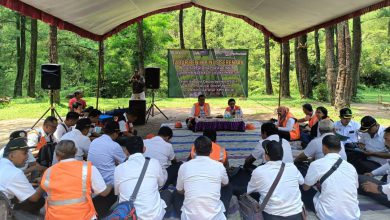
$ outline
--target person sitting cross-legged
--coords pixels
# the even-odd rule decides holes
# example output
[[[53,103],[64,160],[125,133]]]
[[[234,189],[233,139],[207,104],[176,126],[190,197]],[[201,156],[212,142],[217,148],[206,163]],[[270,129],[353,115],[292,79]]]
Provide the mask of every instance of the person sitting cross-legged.
[[[112,190],[112,185],[106,185],[103,178],[95,166],[93,166],[91,162],[79,161],[74,158],[77,151],[75,144],[72,140],[61,140],[56,147],[56,157],[59,162],[46,170],[42,177],[41,185],[42,189],[46,191],[47,197],[45,219],[65,220],[70,219],[92,219],[96,218],[96,212],[92,200],[92,194],[103,196],[107,196]]]
[[[229,181],[226,170],[222,163],[212,160],[209,156],[212,149],[212,143],[210,139],[204,136],[199,136],[194,143],[197,157],[183,164],[179,170],[176,188],[177,190],[174,194],[174,206],[177,213],[181,215],[181,220],[197,220],[216,219],[221,220],[226,219],[224,213],[228,207],[225,208],[220,198],[221,196],[221,187],[228,184]],[[184,202],[183,200],[183,196],[180,194],[184,194]]]
[[[163,219],[165,213],[165,209],[170,203],[171,196],[168,190],[161,191],[161,196],[158,189],[163,186],[166,180],[166,176],[163,174],[163,170],[158,160],[151,157],[148,166],[134,203],[138,219],[159,220]],[[123,144],[125,147],[125,152],[128,158],[125,162],[119,165],[115,168],[114,179],[115,193],[119,198],[119,202],[128,201],[133,192],[146,159],[143,154],[145,150],[144,144],[142,138],[138,136],[133,136],[129,137],[121,137],[126,139]]]
[[[267,220],[281,219],[298,220],[303,220],[302,212],[303,210],[303,203],[301,199],[301,193],[298,186],[303,184],[304,180],[301,174],[293,163],[286,163],[282,162],[283,154],[283,148],[279,142],[274,140],[266,140],[261,143],[265,153],[265,158],[267,162],[262,166],[257,167],[253,172],[247,188],[247,193],[250,194],[256,192],[260,194],[260,198],[259,203],[261,204],[266,196],[278,174],[279,170],[284,166],[284,170],[278,183],[263,211],[264,219]]]
[[[289,108],[284,106],[280,106],[277,110],[278,118],[278,125],[277,123],[278,132],[279,136],[289,141],[299,140],[300,138],[300,130],[299,125],[296,118],[295,118],[289,110]]]
[[[333,220],[357,220],[360,216],[359,202],[357,197],[358,179],[357,173],[354,167],[346,161],[341,159],[339,152],[341,149],[340,139],[334,135],[328,135],[322,139],[324,157],[311,163],[308,170],[303,188],[305,190],[311,189],[311,187],[316,185],[319,191],[312,200],[304,200],[305,206],[310,209],[315,209],[316,214],[320,219]],[[334,171],[330,173],[332,169]],[[317,183],[322,182],[322,184]]]

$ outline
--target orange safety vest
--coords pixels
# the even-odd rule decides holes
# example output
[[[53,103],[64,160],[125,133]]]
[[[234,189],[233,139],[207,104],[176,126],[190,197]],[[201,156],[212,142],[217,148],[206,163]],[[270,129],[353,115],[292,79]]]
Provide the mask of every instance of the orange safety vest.
[[[293,118],[295,121],[293,128],[290,132],[290,140],[299,140],[300,138],[300,133],[299,124],[298,124],[296,119],[289,111],[283,121],[280,121],[279,119],[279,127],[286,127],[287,123],[287,121],[291,118]]]
[[[235,111],[240,110],[240,107],[236,105],[235,104],[234,109]],[[224,110],[230,112],[231,110],[230,106],[229,106]]]
[[[92,166],[91,162],[79,161],[71,161],[69,162],[61,162],[47,169],[42,177],[41,186],[48,194],[46,201],[46,214],[45,219],[49,220],[90,219],[96,214],[91,195],[92,194],[91,189],[92,184],[91,181],[91,171]]]
[[[317,123],[318,119],[316,116],[312,116],[309,121],[308,126],[311,128]]]
[[[48,143],[47,142],[45,136],[41,134],[42,133],[36,130],[31,130],[30,133],[36,133],[38,135],[38,139],[39,139],[36,146],[36,149],[39,150],[44,146]]]
[[[227,157],[225,148],[224,148],[217,144],[213,142],[212,143],[212,151],[209,156],[212,159],[216,161],[218,161],[222,163],[225,163]],[[195,149],[194,145],[193,147],[192,145],[191,151],[191,155],[190,155],[192,159],[196,156]]]
[[[201,105],[200,107],[199,103],[195,103],[194,106],[195,104],[195,112],[194,116],[196,117],[200,116],[201,108],[200,110]],[[204,111],[206,116],[210,116],[208,114],[210,108],[208,103],[204,103]]]

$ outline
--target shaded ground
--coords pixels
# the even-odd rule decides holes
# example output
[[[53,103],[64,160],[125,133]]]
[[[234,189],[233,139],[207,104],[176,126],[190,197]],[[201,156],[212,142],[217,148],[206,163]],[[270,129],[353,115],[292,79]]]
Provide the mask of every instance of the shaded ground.
[[[0,146],[3,146],[7,141],[8,135],[13,131],[21,129],[28,129],[34,124],[37,119],[18,119],[14,120],[0,120]],[[390,111],[385,109],[384,109],[382,105],[374,104],[354,104],[353,107],[358,110],[354,114],[361,116],[368,115],[373,115],[376,117],[386,118],[390,118]],[[273,109],[267,106],[262,106],[260,105],[255,107],[251,108],[244,109],[245,119],[254,120],[266,120],[271,118],[276,117]],[[149,119],[149,122],[145,125],[140,126],[136,126],[140,136],[145,137],[148,133],[152,133],[156,134],[161,124],[168,121],[158,112],[158,114],[154,117]],[[163,108],[162,110],[168,117],[171,122],[179,121],[183,121],[187,118],[191,108],[183,108],[179,109],[175,108]],[[224,109],[222,108],[212,108],[212,113],[223,113]],[[41,126],[43,121],[41,121],[37,126]],[[267,113],[259,113],[261,112],[269,112]],[[334,120],[338,120],[335,117]],[[390,126],[390,125],[383,125],[386,126]]]

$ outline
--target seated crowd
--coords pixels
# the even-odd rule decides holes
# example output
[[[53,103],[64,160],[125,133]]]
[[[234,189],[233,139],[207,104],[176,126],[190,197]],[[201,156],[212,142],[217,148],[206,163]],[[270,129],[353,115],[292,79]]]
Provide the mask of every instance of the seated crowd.
[[[102,112],[91,108],[82,117],[75,111],[68,112],[64,122],[58,123],[56,118],[49,116],[40,128],[29,131],[18,131],[11,133],[8,144],[0,151],[0,192],[14,204],[13,209],[38,214],[45,205],[45,219],[99,219],[110,214],[114,205],[132,199],[140,175],[142,180],[134,204],[139,219],[162,219],[170,205],[182,219],[226,219],[231,198],[246,193],[265,206],[263,213],[264,219],[304,219],[305,208],[314,211],[320,219],[360,219],[358,193],[369,196],[390,208],[390,161],[390,127],[385,129],[371,116],[362,117],[360,124],[352,120],[352,112],[348,107],[340,110],[340,120],[334,123],[328,115],[326,108],[318,107],[315,112],[310,104],[305,104],[302,109],[306,116],[301,119],[295,118],[288,108],[282,106],[277,109],[278,120],[261,124],[261,137],[259,143],[247,157],[241,169],[230,169],[228,154],[225,148],[217,143],[217,131],[207,130],[193,142],[186,162],[178,161],[171,143],[173,132],[169,127],[161,127],[156,136],[143,140],[131,124],[136,120],[136,114],[130,110],[115,116],[103,126],[98,120]],[[205,102],[205,96],[200,95],[187,122],[189,129],[196,124],[196,118],[210,116],[210,105]],[[231,98],[224,113],[241,119],[243,110]],[[290,141],[302,141],[303,152],[294,159]],[[74,102],[80,101],[80,97],[76,96]],[[239,172],[245,172],[246,178],[242,176]]]

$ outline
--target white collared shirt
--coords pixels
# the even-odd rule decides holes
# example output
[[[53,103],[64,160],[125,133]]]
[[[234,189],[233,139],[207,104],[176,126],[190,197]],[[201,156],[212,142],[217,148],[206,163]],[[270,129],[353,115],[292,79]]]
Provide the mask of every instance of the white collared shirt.
[[[382,192],[387,195],[388,200],[390,201],[390,183],[389,183],[385,185],[382,185]]]
[[[35,192],[34,188],[31,185],[21,169],[17,168],[11,161],[6,158],[0,158],[0,191],[3,192],[8,199],[13,199],[15,196],[21,203],[27,199],[32,196]]]
[[[75,129],[71,131],[62,136],[61,140],[71,140],[74,142],[77,149],[77,151],[75,157],[76,160],[83,160],[83,158],[87,156],[91,142],[89,138],[81,133],[81,131],[77,129]],[[52,165],[56,164],[58,162],[56,157],[56,153],[54,153]]]
[[[333,220],[357,220],[360,216],[360,210],[358,205],[357,190],[359,186],[357,173],[354,167],[346,161],[342,161],[338,169],[331,174],[321,185],[322,193],[317,193],[313,200],[317,215],[320,219]],[[322,158],[311,163],[305,178],[305,184],[311,186],[315,185],[321,178],[321,177],[327,173],[340,157],[340,155],[335,153],[329,153]]]
[[[27,139],[27,145],[31,147],[36,147],[39,142],[38,137],[40,136],[45,138],[46,142],[53,142],[57,143],[58,141],[54,136],[53,134],[49,134],[45,133],[43,129],[41,128],[37,128],[39,129],[35,129],[35,131],[32,131],[28,132]]]
[[[387,175],[387,183],[390,184],[390,160],[387,160],[387,163],[384,164],[380,167],[376,169],[371,172],[374,176],[382,176]]]
[[[125,120],[120,120],[118,123],[120,128],[119,128],[121,132],[127,132],[129,131],[128,128],[132,128],[133,126],[133,124],[132,123],[128,123],[127,115],[125,112],[123,115]],[[128,124],[128,127],[125,125]]]
[[[68,133],[68,132],[72,131],[72,127],[68,127],[64,122],[62,122],[57,125],[57,128],[53,135],[54,135],[54,137],[58,140],[60,140],[64,134]]]
[[[377,132],[374,136],[373,139],[366,131],[365,133],[361,133],[361,143],[365,144],[365,147],[367,151],[376,152],[390,153],[388,149],[385,146],[384,136],[384,132],[385,128],[382,126],[380,126]],[[367,159],[380,163],[381,165],[385,164],[387,160],[386,159],[372,156],[368,156]]]
[[[348,137],[348,139],[344,141],[342,141],[343,144],[350,143],[357,143],[359,138],[359,134],[360,124],[356,122],[351,120],[348,124],[349,125],[345,126],[340,122],[342,121],[338,121],[334,123],[334,126],[336,133],[340,134],[340,135]]]
[[[199,156],[183,164],[179,169],[177,183],[176,187],[179,192],[184,190],[185,198],[181,211],[182,211],[181,219],[186,220],[211,219],[215,220],[226,219],[224,214],[225,208],[220,198],[221,184],[227,185],[229,181],[225,168],[222,163],[213,160],[206,156]]]
[[[295,119],[293,118],[289,118],[286,124],[286,127],[278,127],[278,130],[282,131],[286,131],[291,132],[293,129],[293,127],[295,123]]]
[[[24,171],[25,170],[27,169],[30,163],[32,163],[36,162],[36,160],[32,153],[31,149],[28,149],[28,158],[24,166],[20,168],[20,169]],[[0,158],[3,158],[5,146],[1,149],[0,150]]]
[[[93,140],[90,146],[88,153],[88,161],[91,161],[93,165],[97,168],[103,177],[107,185],[109,184],[113,184],[114,180],[114,172],[116,164],[122,163],[126,158],[125,154],[121,146],[117,143],[112,140],[110,136],[103,134],[102,136]]]
[[[174,159],[175,158],[175,154],[172,145],[164,140],[163,138],[159,136],[152,137],[154,138],[144,140],[144,145],[146,149],[144,153],[145,157],[148,157],[153,158],[159,161],[161,166],[165,169],[169,167],[170,165],[170,161]]]
[[[293,158],[292,153],[291,146],[287,140],[283,139],[282,138],[283,157],[282,161],[286,163],[290,163],[293,162]],[[262,162],[265,162],[264,155],[264,149],[262,145],[263,140],[260,140],[256,147],[254,149],[251,154],[255,159],[262,160]],[[278,142],[280,141],[279,137],[280,136],[276,134],[268,137],[264,140],[277,141]]]
[[[287,217],[288,216],[295,215],[302,212],[303,203],[301,199],[301,193],[298,186],[304,184],[304,179],[299,171],[293,163],[286,163],[284,171],[278,184],[270,198],[264,210],[268,214]],[[256,168],[253,172],[247,188],[247,193],[257,192],[261,195],[259,202],[261,204],[271,187],[281,167],[282,161],[268,161],[267,163]]]
[[[309,158],[311,157],[312,158],[315,160],[317,160],[324,157],[324,154],[322,148],[323,146],[322,141],[324,137],[330,135],[334,135],[334,133],[327,133],[323,134],[319,137],[315,138],[309,142],[308,146],[304,149],[303,153]],[[344,146],[341,142],[341,149],[339,153],[341,157],[343,160],[347,160],[347,157]]]
[[[136,198],[134,205],[137,211],[137,215],[140,220],[159,220],[164,219],[166,204],[160,197],[159,190],[159,186],[163,186],[166,180],[163,174],[162,169],[158,161],[152,158],[151,158],[143,180]],[[127,161],[117,166],[115,170],[114,178],[115,194],[119,196],[119,202],[128,201],[133,192],[134,189],[142,170],[146,158],[140,153],[135,153],[137,154],[130,155]]]

